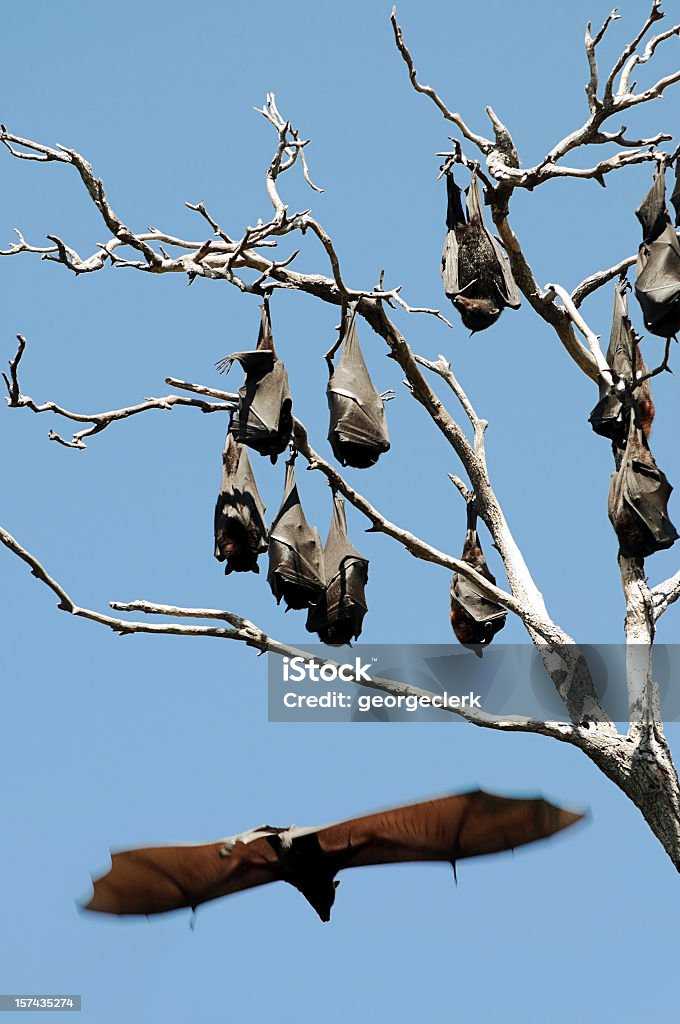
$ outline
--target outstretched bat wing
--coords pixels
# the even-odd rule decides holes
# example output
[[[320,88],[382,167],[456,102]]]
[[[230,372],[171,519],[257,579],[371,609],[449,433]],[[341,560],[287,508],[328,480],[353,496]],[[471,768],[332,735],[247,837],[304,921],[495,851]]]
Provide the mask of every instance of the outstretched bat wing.
[[[366,468],[376,463],[380,455],[389,450],[390,445],[383,400],[372,383],[362,352],[356,330],[356,308],[352,307],[350,314],[339,360],[330,374],[327,391],[330,414],[330,424],[328,438],[335,456],[342,465],[350,465],[356,468]]]
[[[578,821],[583,816],[555,806],[542,799],[517,799],[498,796],[479,790],[414,804],[332,825],[317,832],[320,850],[340,865],[335,870],[347,867],[413,861],[445,861],[453,863],[461,859],[508,850],[548,837]]]
[[[93,896],[86,906],[87,910],[120,915],[149,915],[185,908],[194,908],[207,901],[278,880],[282,877],[276,851],[264,836],[246,842],[230,840],[198,845],[163,846],[129,850],[112,854],[110,871],[94,882]]]
[[[301,506],[294,471],[294,463],[292,459],[286,464],[286,477],[282,504],[270,529],[269,540],[269,571],[267,579],[278,604],[283,596],[288,608],[297,609],[305,608],[315,603],[324,589],[325,583],[322,546],[318,530],[309,526]]]

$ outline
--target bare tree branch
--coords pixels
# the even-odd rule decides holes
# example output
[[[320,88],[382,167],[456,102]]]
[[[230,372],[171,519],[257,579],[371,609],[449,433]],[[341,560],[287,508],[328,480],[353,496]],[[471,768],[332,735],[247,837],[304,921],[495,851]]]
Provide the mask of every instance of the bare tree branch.
[[[655,621],[659,619],[669,607],[677,601],[680,597],[680,571],[661,583],[657,584],[651,591],[652,604]]]
[[[601,287],[622,274],[636,263],[637,256],[633,255],[624,259],[612,267],[602,271],[598,271],[582,281],[572,292],[571,297],[574,306],[578,308],[587,297]]]
[[[51,430],[48,438],[66,447],[84,450],[88,447],[84,442],[84,438],[100,433],[113,423],[150,410],[161,410],[170,411],[176,406],[191,406],[199,409],[204,413],[232,411],[237,395],[230,396],[227,404],[221,403],[217,404],[175,395],[169,395],[162,398],[147,398],[142,403],[106,412],[84,414],[72,412],[51,401],[39,405],[29,396],[21,394],[18,377],[18,368],[26,346],[25,337],[18,335],[19,345],[15,357],[9,362],[10,370],[10,379],[4,372],[2,375],[8,390],[7,403],[10,408],[27,408],[38,414],[49,412],[75,422],[91,424],[90,426],[73,434],[71,440],[67,440]]]
[[[591,35],[591,22],[587,23],[585,38],[585,46],[590,72],[590,77],[586,89],[590,109],[593,114],[597,111],[599,103],[597,95],[599,81],[598,76],[598,67],[596,53],[596,48],[604,36],[611,22],[620,18],[616,7],[607,17],[601,28],[593,39]]]
[[[444,356],[440,354],[437,361],[429,361],[420,356],[415,356],[416,362],[444,379],[459,401],[469,420],[474,432],[474,444],[475,450],[482,463],[486,468],[485,433],[489,422],[478,417],[467,395],[452,371],[451,364]]]
[[[232,627],[193,625],[177,625],[173,623],[151,623],[122,619],[77,605],[63,588],[45,569],[39,561],[4,529],[0,526],[0,542],[28,565],[33,575],[47,586],[59,599],[58,608],[71,614],[106,626],[121,636],[142,633],[156,635],[175,635],[234,640],[242,642],[262,654],[266,652],[289,657],[302,657],[306,663],[313,662],[323,665],[338,665],[334,661],[313,655],[272,638],[247,619],[224,610],[180,607],[137,600],[129,603],[111,602],[111,607],[115,610],[179,618],[223,620]],[[554,737],[566,742],[574,741],[575,731],[568,723],[549,722],[518,716],[496,716],[472,709],[447,706],[441,709],[476,725],[508,732],[532,732]],[[393,680],[372,676],[370,682],[363,680],[361,685],[399,697],[432,698],[432,692]]]
[[[573,322],[585,337],[592,356],[600,374],[604,380],[613,386],[613,380],[611,371],[599,344],[599,337],[590,329],[575,305],[570,294],[562,286],[551,283],[546,285],[546,293],[557,295],[562,301],[566,310]]]
[[[512,136],[490,108],[486,107],[496,136],[495,144],[471,132],[457,114],[453,114],[431,86],[423,86],[418,82],[412,59],[403,38],[403,31],[396,23],[396,11],[392,11],[392,23],[397,47],[408,68],[411,81],[415,89],[433,100],[445,118],[455,124],[464,136],[485,154],[490,174],[508,189],[523,188],[531,190],[548,180],[559,177],[594,179],[603,184],[606,175],[625,166],[667,158],[667,154],[653,150],[655,145],[672,137],[662,133],[640,140],[627,139],[625,126],[614,132],[603,131],[602,126],[612,116],[638,105],[660,97],[667,88],[680,80],[680,71],[661,79],[653,86],[642,93],[634,94],[628,87],[629,74],[636,65],[646,63],[663,40],[680,33],[679,25],[651,39],[643,55],[636,55],[635,51],[653,23],[663,17],[659,10],[660,0],[655,0],[654,7],[642,30],[624,50],[608,76],[602,99],[597,95],[599,76],[595,49],[611,22],[619,19],[616,10],[609,15],[600,31],[592,38],[588,24],[585,41],[590,73],[586,90],[590,115],[583,125],[560,140],[534,167],[522,168]],[[616,143],[626,148],[637,147],[634,152],[619,152],[587,169],[564,166],[560,162],[568,153],[579,147]],[[614,79],[625,66],[621,82],[615,97],[612,92]],[[509,195],[503,194],[503,202],[507,203]]]
[[[397,22],[396,5],[391,11],[391,21],[397,47],[408,69],[409,75],[414,88],[419,92],[429,97],[435,104],[446,119],[456,125],[466,139],[473,143],[485,154],[490,153],[493,147],[491,141],[473,132],[466,124],[459,114],[450,111],[431,86],[423,85],[419,82],[413,60],[404,42],[402,29]]]

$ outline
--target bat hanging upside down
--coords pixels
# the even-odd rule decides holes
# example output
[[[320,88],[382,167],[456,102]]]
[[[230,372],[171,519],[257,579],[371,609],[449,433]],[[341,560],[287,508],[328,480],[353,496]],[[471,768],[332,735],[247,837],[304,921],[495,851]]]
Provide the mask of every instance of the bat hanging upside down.
[[[471,182],[466,194],[467,217],[462,203],[461,192],[449,169],[446,173],[447,193],[447,231],[442,258],[441,272],[446,295],[457,309],[465,326],[474,333],[484,330],[494,324],[506,306],[515,309],[520,308],[520,297],[505,254],[500,245],[487,229],[484,223],[477,174],[473,169]]]
[[[117,915],[151,915],[197,905],[246,889],[278,881],[289,882],[308,900],[323,922],[329,920],[335,897],[337,871],[350,867],[414,861],[445,861],[455,866],[459,859],[508,850],[547,837],[577,822],[583,815],[557,807],[542,799],[518,799],[496,796],[480,790],[396,808],[319,828],[277,828],[266,825],[214,843],[129,850],[113,854],[111,871],[94,882],[94,893],[85,909]]]
[[[473,648],[476,654],[481,657],[481,647],[489,644],[497,633],[505,627],[507,612],[503,607],[485,597],[474,582],[467,579],[458,573],[453,574],[450,589],[450,622],[455,635],[460,643]],[[481,546],[477,530],[477,514],[470,500],[467,507],[467,530],[461,559],[492,584],[496,585],[496,580],[488,567]]]

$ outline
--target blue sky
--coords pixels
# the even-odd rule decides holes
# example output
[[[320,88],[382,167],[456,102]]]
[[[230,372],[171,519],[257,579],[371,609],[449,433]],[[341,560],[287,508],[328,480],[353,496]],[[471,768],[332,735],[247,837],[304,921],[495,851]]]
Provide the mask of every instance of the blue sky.
[[[445,1019],[466,1022],[636,1021],[648,1015],[652,985],[656,1020],[673,1021],[680,896],[676,873],[633,806],[577,752],[541,737],[501,736],[464,726],[267,724],[266,663],[236,645],[212,640],[116,636],[101,627],[66,617],[20,562],[0,551],[0,609],[4,633],[0,721],[2,923],[0,955],[2,991],[81,992],[85,1018],[98,1022],[269,1019],[312,1021]],[[27,0],[2,11],[5,70],[0,119],[14,133],[79,149],[104,179],[113,206],[129,225],[200,237],[204,228],[183,203],[202,200],[232,236],[269,213],[263,175],[274,148],[271,128],[253,109],[273,89],[282,111],[306,136],[312,177],[327,190],[318,197],[292,172],[281,185],[291,209],[310,206],[333,237],[351,286],[371,287],[382,268],[411,304],[444,307],[438,268],[446,206],[434,154],[447,146],[448,126],[429,102],[412,91],[389,29],[390,4],[273,4],[56,4]],[[54,417],[0,409],[2,521],[85,606],[135,598],[238,610],[284,641],[304,641],[304,620],[276,609],[262,576],[225,578],[212,556],[212,519],[226,421],[191,410],[148,414],[111,428],[78,453],[47,442]],[[188,913],[147,922],[84,918],[75,907],[115,846],[217,838],[261,823],[312,824],[477,785],[499,792],[535,794],[593,811],[590,823],[555,843],[461,866],[457,889],[446,866],[407,866],[351,872],[343,878],[331,925],[323,926],[293,888],[274,886],[206,906],[190,929]],[[446,353],[489,427],[488,458],[498,496],[555,620],[584,643],[619,641],[624,611],[606,505],[611,453],[586,422],[597,393],[526,305],[477,338],[428,318],[394,314],[417,353]],[[30,396],[94,412],[168,393],[167,374],[221,386],[213,363],[227,352],[252,347],[258,327],[257,301],[222,284],[108,269],[77,280],[62,267],[25,255],[0,261],[2,362],[13,355],[17,331],[29,338],[21,385]],[[568,9],[533,2],[470,4],[401,0],[398,12],[421,75],[483,133],[487,103],[509,124],[525,162],[532,162],[585,117],[583,30],[588,17],[599,26],[610,7],[599,0],[575,0]],[[611,176],[606,192],[593,182],[554,182],[513,200],[513,221],[538,278],[572,288],[587,275],[635,251],[640,233],[633,212],[651,179],[644,166]],[[445,474],[458,471],[450,450],[406,391],[381,341],[364,326],[359,332],[375,383],[399,393],[388,409],[393,449],[373,470],[346,475],[392,518],[452,554],[462,546],[465,510]],[[367,524],[350,508],[347,515],[355,546],[371,559],[365,641],[448,643],[448,574],[414,560],[385,538],[361,533]],[[86,253],[107,236],[75,173],[66,167],[17,162],[0,153],[0,248],[16,225],[34,245],[53,232]],[[271,304],[275,338],[288,368],[298,414],[327,455],[324,353],[339,313],[303,295],[276,294]],[[672,420],[677,380],[665,375],[655,386],[654,454],[671,481],[680,479],[680,460]],[[680,90],[625,119],[632,131],[672,130],[680,114]],[[319,475],[298,473],[305,509],[325,536],[331,509]],[[284,468],[260,460],[255,469],[270,515],[279,505]],[[647,13],[648,3],[633,0],[603,51],[611,55]],[[612,295],[608,288],[584,307],[593,329],[608,336]],[[326,274],[323,250],[308,236],[297,266]],[[677,548],[649,561],[653,583],[677,569]],[[659,641],[675,641],[678,612],[673,609],[660,624]],[[653,72],[677,67],[678,43],[669,42]],[[523,630],[510,620],[502,640],[522,641]],[[636,984],[622,984],[622,967],[634,959]]]

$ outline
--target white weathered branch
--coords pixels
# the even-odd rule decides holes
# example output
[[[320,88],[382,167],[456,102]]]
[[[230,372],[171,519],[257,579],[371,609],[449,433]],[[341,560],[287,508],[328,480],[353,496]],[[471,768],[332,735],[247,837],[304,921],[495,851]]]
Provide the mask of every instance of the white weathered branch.
[[[657,160],[667,155],[653,150],[659,142],[670,140],[671,136],[661,133],[638,140],[627,139],[625,126],[613,132],[601,130],[609,118],[635,106],[660,97],[667,88],[680,80],[680,71],[664,77],[642,93],[634,93],[629,87],[629,76],[634,67],[650,60],[659,44],[674,35],[680,34],[680,26],[676,26],[650,40],[643,54],[636,54],[637,49],[653,23],[663,17],[659,9],[659,0],[655,0],[653,10],[642,29],[622,53],[608,76],[602,97],[598,96],[599,74],[595,49],[613,20],[618,20],[618,13],[614,10],[594,38],[590,35],[590,23],[586,31],[586,50],[590,73],[586,90],[590,115],[581,127],[571,132],[553,146],[543,159],[533,167],[522,168],[510,131],[498,119],[490,107],[485,108],[494,128],[495,144],[472,132],[457,114],[453,114],[433,88],[419,84],[412,59],[404,41],[403,32],[396,22],[396,11],[392,12],[392,23],[397,47],[407,66],[412,84],[417,91],[426,95],[433,101],[446,119],[456,124],[463,135],[485,154],[490,174],[510,192],[515,188],[533,189],[546,181],[560,177],[568,177],[598,180],[602,185],[606,175],[625,166]],[[625,149],[587,169],[566,166],[559,162],[576,148],[617,143]],[[613,95],[613,82],[620,71],[622,75],[618,91]],[[506,192],[503,199],[506,204],[509,197]],[[632,147],[636,152],[624,152]]]
[[[14,358],[9,362],[10,376],[2,374],[8,390],[6,400],[9,408],[26,408],[37,414],[49,412],[74,422],[91,424],[86,428],[77,432],[68,440],[51,430],[48,438],[68,448],[87,449],[83,439],[101,432],[112,424],[151,410],[171,411],[175,406],[189,406],[198,408],[204,413],[232,411],[237,396],[232,395],[225,401],[217,404],[175,395],[170,395],[159,398],[147,398],[142,402],[134,405],[100,413],[78,413],[68,410],[54,402],[50,401],[38,404],[29,396],[21,393],[18,377],[18,368],[26,346],[26,339],[18,334],[18,348]]]
[[[160,635],[176,635],[239,641],[261,653],[266,652],[289,657],[302,657],[305,661],[323,665],[338,665],[335,661],[313,655],[272,638],[250,621],[228,611],[208,608],[188,608],[142,601],[109,603],[114,610],[178,618],[219,620],[228,623],[230,627],[194,625],[178,625],[173,622],[155,623],[122,619],[77,605],[62,586],[47,571],[38,560],[4,529],[0,526],[0,542],[29,566],[31,573],[59,598],[58,608],[74,616],[87,619],[109,628],[119,635],[143,634]],[[497,716],[477,710],[447,706],[441,709],[476,725],[508,732],[529,732],[552,736],[566,742],[574,741],[575,731],[568,723],[546,722],[532,718],[517,716]],[[396,697],[432,697],[432,692],[402,682],[373,676],[370,682],[363,680],[360,685],[388,693]]]
[[[458,113],[450,111],[432,87],[427,85],[422,85],[418,80],[413,60],[404,42],[402,29],[397,22],[396,7],[392,7],[391,21],[397,47],[408,69],[409,76],[415,90],[429,97],[435,104],[446,119],[456,125],[466,139],[476,145],[482,153],[486,154],[490,153],[493,147],[493,143],[484,137],[472,131]]]
[[[652,605],[655,622],[673,604],[680,598],[680,571],[669,578],[653,587],[651,591]]]
[[[636,263],[637,256],[633,255],[622,260],[612,267],[605,270],[596,272],[585,279],[570,293],[573,304],[577,309],[588,296],[626,271]]]
[[[445,356],[440,354],[437,361],[430,361],[420,356],[415,356],[416,362],[442,378],[453,392],[460,403],[469,420],[474,432],[474,445],[475,451],[482,463],[486,468],[485,433],[488,426],[488,421],[478,417],[470,400],[460,383],[453,373],[450,362]]]
[[[613,385],[613,380],[610,369],[599,344],[599,336],[592,331],[577,308],[570,294],[561,286],[550,282],[546,287],[546,294],[558,296],[562,301],[565,309],[573,322],[586,339],[587,343],[600,375],[608,384]]]

